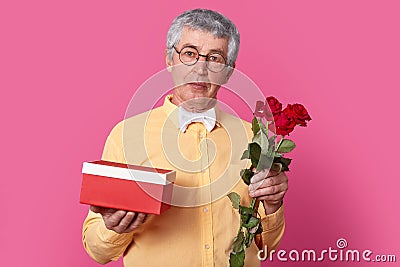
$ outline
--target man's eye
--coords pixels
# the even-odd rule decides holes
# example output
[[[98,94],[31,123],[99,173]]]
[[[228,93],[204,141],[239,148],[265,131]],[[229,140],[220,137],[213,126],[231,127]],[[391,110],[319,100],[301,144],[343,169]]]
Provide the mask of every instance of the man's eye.
[[[195,56],[195,53],[190,51],[186,51],[185,54],[186,56],[193,57]]]
[[[223,63],[224,61],[222,57],[223,56],[216,54],[218,55],[209,55],[208,58],[209,61],[219,63]]]

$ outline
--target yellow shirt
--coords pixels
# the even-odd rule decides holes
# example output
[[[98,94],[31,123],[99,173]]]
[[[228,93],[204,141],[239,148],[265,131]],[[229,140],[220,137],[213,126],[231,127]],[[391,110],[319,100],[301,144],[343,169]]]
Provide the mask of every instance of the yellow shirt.
[[[176,177],[171,208],[161,215],[152,215],[138,228],[131,233],[119,234],[106,228],[101,215],[90,211],[83,225],[83,244],[89,255],[99,263],[107,263],[124,255],[124,266],[229,266],[229,257],[233,240],[237,233],[240,223],[239,211],[233,208],[227,194],[232,191],[241,195],[241,204],[248,206],[250,201],[247,187],[241,180],[239,176],[240,169],[245,168],[248,162],[239,159],[251,138],[251,124],[229,114],[217,109],[217,124],[212,131],[208,132],[202,123],[191,123],[183,134],[179,129],[177,107],[170,102],[171,96],[167,96],[163,106],[125,120],[115,126],[107,139],[102,156],[104,160],[176,170]],[[284,232],[284,220],[283,205],[273,214],[266,215],[261,203],[259,209],[262,219],[263,231],[262,235],[263,245],[270,251],[278,246]],[[261,266],[257,257],[258,247],[253,243],[246,251],[245,266]]]

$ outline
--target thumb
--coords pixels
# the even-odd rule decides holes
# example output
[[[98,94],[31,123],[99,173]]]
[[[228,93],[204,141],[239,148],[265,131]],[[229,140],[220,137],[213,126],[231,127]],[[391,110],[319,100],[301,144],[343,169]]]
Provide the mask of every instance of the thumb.
[[[102,207],[96,206],[92,206],[91,204],[90,209],[91,211],[96,213],[100,213],[102,209]]]

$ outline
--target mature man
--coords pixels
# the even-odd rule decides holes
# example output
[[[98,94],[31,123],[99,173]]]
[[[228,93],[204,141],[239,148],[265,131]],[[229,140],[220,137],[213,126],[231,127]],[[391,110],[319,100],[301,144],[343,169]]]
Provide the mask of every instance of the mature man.
[[[263,231],[261,235],[263,244],[270,250],[278,246],[284,231],[283,199],[288,187],[287,176],[283,173],[271,173],[266,170],[258,173],[253,176],[250,186],[246,186],[239,178],[241,154],[247,145],[251,130],[250,124],[220,110],[215,103],[219,87],[228,80],[233,70],[239,47],[239,34],[234,24],[224,16],[211,10],[195,9],[183,13],[173,21],[167,35],[166,63],[175,84],[172,95],[167,96],[163,106],[124,120],[115,126],[107,139],[101,159],[176,170],[177,174],[171,208],[160,216],[92,206],[83,226],[83,241],[85,249],[94,260],[103,264],[124,256],[124,266],[228,266],[232,242],[237,233],[240,222],[238,211],[233,209],[230,200],[225,196],[232,190],[242,195],[242,204],[247,206],[250,201],[249,195],[263,201],[259,209],[262,219]],[[259,266],[256,244],[247,249],[245,266]]]

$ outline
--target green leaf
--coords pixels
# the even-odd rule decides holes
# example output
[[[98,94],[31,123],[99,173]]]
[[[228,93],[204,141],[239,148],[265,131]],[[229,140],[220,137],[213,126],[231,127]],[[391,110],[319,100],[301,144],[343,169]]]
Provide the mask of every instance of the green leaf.
[[[259,132],[253,136],[252,141],[253,142],[254,142],[260,145],[261,148],[261,132]]]
[[[233,208],[235,209],[239,209],[240,201],[240,195],[235,192],[232,192],[227,195],[232,203]]]
[[[250,234],[247,240],[246,241],[246,245],[245,243],[246,247],[249,247],[250,246],[253,239],[255,235],[254,233],[250,233]]]
[[[239,205],[239,212],[241,216],[241,220],[242,224],[243,225],[248,223],[250,218],[253,216],[254,210],[248,207]]]
[[[252,166],[257,166],[258,164],[261,152],[261,148],[259,144],[253,142],[249,144],[249,149],[250,157],[252,164]]]
[[[244,265],[245,254],[245,250],[244,250],[240,252],[235,254],[231,253],[230,255],[229,264],[230,262],[230,267],[243,267]]]
[[[242,179],[246,185],[249,185],[250,183],[250,181],[254,174],[250,169],[242,169],[240,173]]]
[[[252,215],[254,212],[254,210],[248,207],[240,205],[239,208],[240,215],[241,214],[248,214]]]
[[[253,135],[255,135],[260,131],[259,122],[259,121],[255,116],[252,121],[252,127]]]
[[[234,239],[232,246],[232,251],[235,253],[237,253],[241,252],[244,248],[245,238],[244,233],[241,231]]]
[[[271,165],[273,160],[273,151],[262,151],[261,147],[258,143],[254,142],[249,144],[249,148],[251,163],[252,161],[252,166],[256,167],[256,171],[260,171],[264,169],[268,169]],[[266,138],[264,142],[268,142]],[[264,152],[266,153],[261,153]]]
[[[267,136],[268,136],[268,130],[265,124],[261,121],[260,122],[259,126],[262,132]],[[268,125],[268,120],[267,123]]]
[[[245,150],[242,155],[241,160],[245,159],[249,159],[250,157],[249,150]]]
[[[273,155],[267,152],[267,154],[261,154],[258,164],[256,168],[257,171],[259,171],[270,168],[271,165],[274,159]]]
[[[281,157],[275,157],[274,159],[274,163],[281,163],[282,165],[282,169],[280,170],[285,171],[289,171],[289,170],[288,166],[290,165],[292,159]]]
[[[283,139],[276,151],[279,152],[286,153],[290,152],[296,147],[295,143],[291,140],[287,139]]]
[[[258,144],[261,148],[261,152],[262,154],[266,154],[268,150],[269,146],[268,138],[264,133],[260,131],[253,137],[252,141]]]
[[[291,162],[292,159],[288,158],[281,157],[280,159],[282,164],[284,164],[288,166]]]
[[[260,221],[259,219],[255,217],[251,217],[248,222],[249,223],[243,224],[243,228],[244,227],[248,229],[252,228],[258,225]]]

